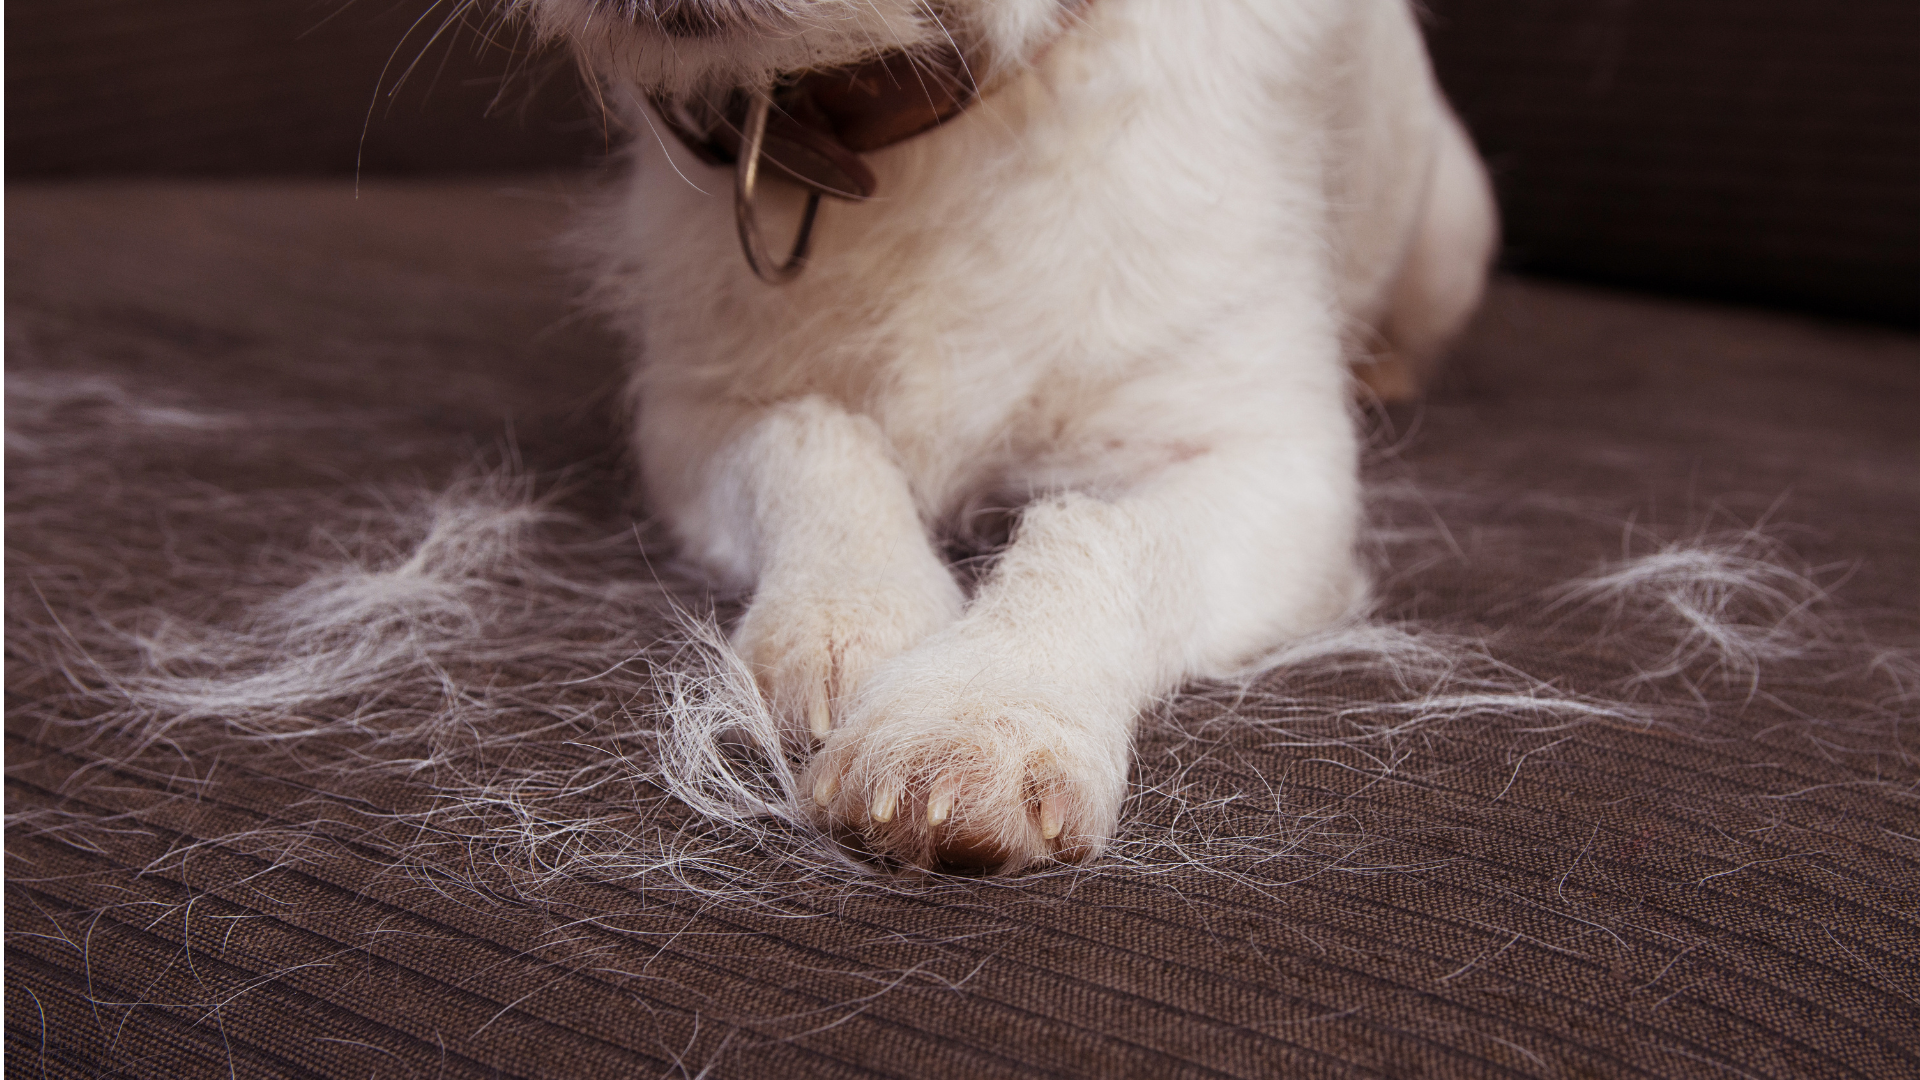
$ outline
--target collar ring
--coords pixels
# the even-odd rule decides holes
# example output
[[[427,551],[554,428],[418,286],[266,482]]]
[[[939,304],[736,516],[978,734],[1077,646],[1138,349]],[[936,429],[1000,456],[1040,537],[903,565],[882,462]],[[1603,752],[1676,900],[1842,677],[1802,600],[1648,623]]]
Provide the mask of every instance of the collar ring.
[[[768,251],[760,230],[754,202],[772,103],[771,95],[764,90],[753,90],[750,95],[740,151],[735,162],[735,213],[737,230],[746,260],[755,275],[769,285],[779,285],[792,281],[805,267],[809,255],[813,230],[822,195],[820,190],[810,187],[801,222],[791,250],[784,262],[776,263]]]

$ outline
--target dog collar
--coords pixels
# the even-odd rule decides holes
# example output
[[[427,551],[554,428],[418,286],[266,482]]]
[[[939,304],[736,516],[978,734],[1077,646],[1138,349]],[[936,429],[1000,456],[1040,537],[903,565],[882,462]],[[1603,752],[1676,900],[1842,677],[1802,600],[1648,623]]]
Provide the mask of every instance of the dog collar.
[[[820,200],[824,195],[857,202],[874,196],[878,181],[860,155],[901,143],[942,124],[966,110],[981,94],[974,74],[982,65],[950,41],[936,50],[893,51],[857,64],[802,72],[785,79],[771,91],[737,88],[719,98],[673,99],[657,95],[650,100],[667,127],[693,154],[711,165],[734,167],[736,222],[745,258],[756,275],[772,285],[790,281],[804,268]],[[775,264],[761,240],[754,210],[754,193],[763,163],[809,192],[794,247],[784,263]],[[1083,11],[1094,0],[1070,0],[1070,6]]]
[[[856,201],[871,197],[877,191],[877,179],[859,155],[895,145],[933,128],[965,110],[977,97],[969,63],[957,48],[932,56],[895,51],[856,65],[800,73],[768,94],[735,88],[719,102],[652,100],[668,127],[689,150],[711,165],[736,166],[751,136],[755,100],[764,96],[770,106],[761,139],[761,160],[780,175],[821,195]]]

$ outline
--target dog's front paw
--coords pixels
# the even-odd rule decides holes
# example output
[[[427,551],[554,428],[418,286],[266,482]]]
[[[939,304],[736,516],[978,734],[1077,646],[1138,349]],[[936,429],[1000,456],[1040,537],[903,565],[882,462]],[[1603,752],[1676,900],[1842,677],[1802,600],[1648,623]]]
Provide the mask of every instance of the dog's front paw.
[[[804,755],[829,734],[839,716],[876,665],[909,649],[956,619],[961,611],[961,594],[949,577],[917,588],[866,584],[834,588],[762,589],[732,637],[734,648],[750,668],[790,750]]]
[[[889,665],[814,761],[807,777],[815,801],[833,831],[858,834],[871,851],[926,868],[1012,870],[1043,860],[1082,861],[1101,852],[1112,835],[1125,792],[1129,755],[1127,719],[1063,700],[1048,688],[1004,686],[989,673],[935,672],[915,653]]]

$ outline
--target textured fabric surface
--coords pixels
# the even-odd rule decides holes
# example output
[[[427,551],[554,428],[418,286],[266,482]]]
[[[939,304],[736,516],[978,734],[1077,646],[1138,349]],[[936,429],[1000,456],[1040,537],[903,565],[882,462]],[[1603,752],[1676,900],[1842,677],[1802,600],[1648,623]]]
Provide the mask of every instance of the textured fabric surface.
[[[708,597],[670,566],[626,494],[610,400],[621,367],[618,346],[571,311],[546,246],[574,189],[538,185],[252,185],[15,187],[8,193],[7,1018],[9,1075],[61,1077],[670,1076],[1914,1076],[1920,1063],[1920,826],[1915,749],[1920,340],[1886,331],[1505,280],[1432,401],[1382,419],[1371,458],[1381,625],[1429,643],[1452,667],[1305,656],[1248,686],[1193,687],[1143,725],[1127,824],[1113,856],[1090,868],[1000,881],[823,871],[794,837],[707,825],[650,763],[675,675],[699,659],[661,646]],[[338,667],[306,698],[249,695],[247,680],[311,644],[277,632],[273,604],[359,567],[438,588],[435,528],[416,529],[416,506],[510,508],[531,491],[541,510],[498,570],[416,628],[432,670]],[[1703,605],[1669,589],[1719,582]],[[1602,587],[1623,571],[1655,586]]]
[[[6,133],[9,177],[132,174],[416,173],[579,165],[609,145],[599,110],[562,51],[535,49],[516,28],[499,26],[488,6],[416,0],[374,4],[261,0],[16,0],[7,10]]]
[[[1809,0],[1686,0],[1664,3],[1605,0],[1544,4],[1520,0],[1436,0],[1428,36],[1442,80],[1493,168],[1509,242],[1508,262],[1516,268],[1700,294],[1807,305],[1920,324],[1920,65],[1920,7],[1903,0],[1864,0],[1838,5]]]

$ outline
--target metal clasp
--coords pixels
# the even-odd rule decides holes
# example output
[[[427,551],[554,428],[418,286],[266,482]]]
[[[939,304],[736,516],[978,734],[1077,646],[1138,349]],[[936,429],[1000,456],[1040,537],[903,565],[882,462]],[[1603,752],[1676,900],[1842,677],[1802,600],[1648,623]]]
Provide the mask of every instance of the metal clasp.
[[[815,220],[822,196],[819,190],[810,188],[800,227],[790,253],[784,263],[776,265],[768,254],[759,229],[753,201],[756,189],[772,103],[771,97],[765,90],[754,90],[749,103],[741,147],[735,165],[735,206],[737,230],[747,262],[757,277],[770,285],[784,284],[794,279],[806,265]]]

